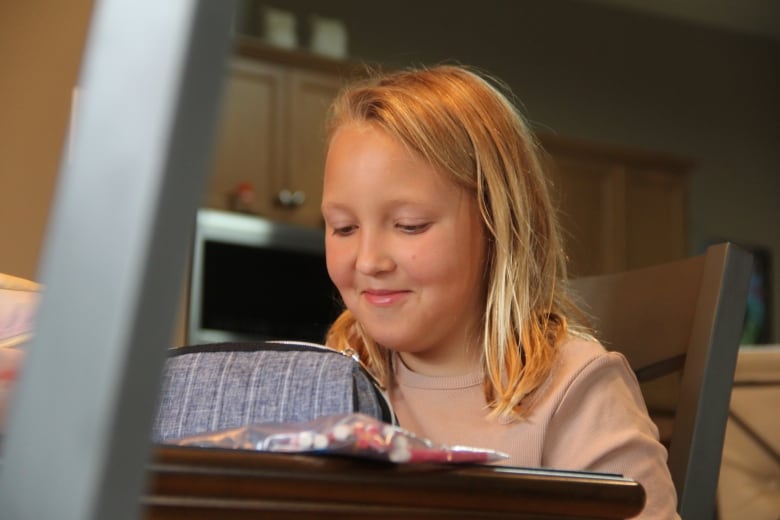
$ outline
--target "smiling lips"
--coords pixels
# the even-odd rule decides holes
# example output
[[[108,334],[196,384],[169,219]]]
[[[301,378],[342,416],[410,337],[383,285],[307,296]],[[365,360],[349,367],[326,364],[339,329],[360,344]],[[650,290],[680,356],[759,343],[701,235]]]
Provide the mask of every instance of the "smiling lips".
[[[372,305],[381,306],[390,306],[396,303],[406,295],[410,291],[400,290],[377,290],[367,289],[362,292],[363,297]]]

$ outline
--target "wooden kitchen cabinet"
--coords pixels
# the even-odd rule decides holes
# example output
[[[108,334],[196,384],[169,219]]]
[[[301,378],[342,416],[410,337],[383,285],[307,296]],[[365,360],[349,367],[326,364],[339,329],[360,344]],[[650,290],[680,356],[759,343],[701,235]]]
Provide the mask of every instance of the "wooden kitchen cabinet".
[[[321,227],[320,205],[325,152],[325,121],[328,107],[340,88],[347,67],[325,58],[307,56],[303,54],[264,47],[259,44],[246,44],[237,51],[230,64],[225,86],[212,171],[204,205],[219,209],[234,209],[232,196],[239,185],[248,183],[256,194],[248,209],[262,217],[308,226]]]
[[[545,168],[552,182],[553,199],[559,210],[559,217],[564,234],[564,243],[569,259],[570,276],[582,276],[620,271],[666,262],[687,256],[687,173],[692,166],[689,161],[675,157],[621,149],[542,134],[540,140],[543,148]]]
[[[322,195],[322,182],[326,149],[326,120],[328,107],[340,88],[341,82],[337,77],[301,70],[295,70],[289,76],[292,98],[290,108],[290,119],[291,127],[288,135],[286,156],[289,160],[286,177],[278,179],[279,183],[270,192],[280,194],[286,189],[292,199],[288,206],[281,208],[285,215],[293,212],[296,221],[305,224],[320,225],[322,221],[320,207]],[[300,193],[306,196],[301,205],[296,198]],[[280,212],[277,218],[285,218]]]

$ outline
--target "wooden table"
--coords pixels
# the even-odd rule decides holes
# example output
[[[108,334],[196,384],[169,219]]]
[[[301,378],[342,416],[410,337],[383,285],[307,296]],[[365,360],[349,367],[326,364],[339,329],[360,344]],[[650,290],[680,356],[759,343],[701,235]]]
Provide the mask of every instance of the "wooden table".
[[[395,465],[383,462],[342,457],[281,454],[203,448],[160,446],[155,449],[153,462],[150,466],[150,492],[142,499],[146,520],[263,519],[382,519],[483,518],[487,519],[568,518],[614,519],[631,517],[640,512],[644,502],[644,490],[638,483],[615,476],[585,473],[532,470],[493,466],[449,465]]]

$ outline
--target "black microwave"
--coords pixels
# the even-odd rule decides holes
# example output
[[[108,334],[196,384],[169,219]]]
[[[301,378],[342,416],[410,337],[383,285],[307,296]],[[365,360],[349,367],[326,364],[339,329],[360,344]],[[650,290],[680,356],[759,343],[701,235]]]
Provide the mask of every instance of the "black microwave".
[[[187,344],[193,344],[264,339],[289,339],[322,342],[328,327],[342,309],[338,294],[327,273],[324,252],[324,231],[297,226],[248,215],[210,209],[200,209],[197,213],[192,250],[188,291],[187,330]]]

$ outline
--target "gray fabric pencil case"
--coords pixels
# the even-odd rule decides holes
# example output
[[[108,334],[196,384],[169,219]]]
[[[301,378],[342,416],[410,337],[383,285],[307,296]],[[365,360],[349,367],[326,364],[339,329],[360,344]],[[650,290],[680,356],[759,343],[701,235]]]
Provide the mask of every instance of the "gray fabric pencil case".
[[[152,430],[152,440],[158,442],[176,438],[261,423],[310,421],[322,416],[349,413],[362,413],[391,424],[397,424],[388,398],[362,365],[348,355],[318,344],[289,341],[260,341],[258,342],[220,343],[173,348],[165,362],[158,408]]]

